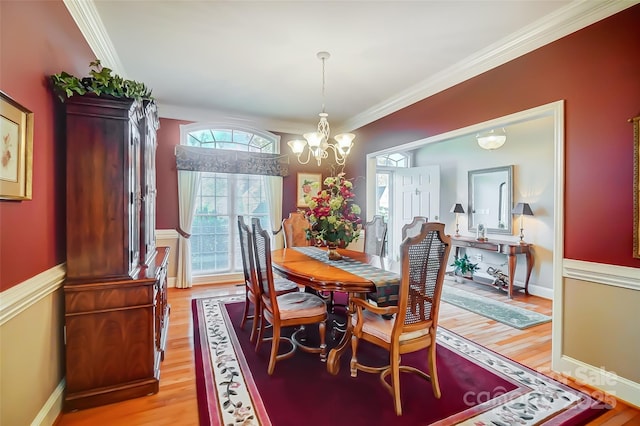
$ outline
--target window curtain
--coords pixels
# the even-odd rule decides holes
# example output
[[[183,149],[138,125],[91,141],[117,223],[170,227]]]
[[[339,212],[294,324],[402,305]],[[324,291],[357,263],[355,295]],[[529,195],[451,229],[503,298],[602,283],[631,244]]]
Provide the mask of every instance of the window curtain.
[[[175,149],[177,170],[204,171],[209,172],[243,174],[253,174],[271,176],[288,176],[288,155],[283,155],[263,153],[249,152],[178,145]]]
[[[191,265],[191,244],[189,240],[195,211],[196,197],[200,183],[201,173],[192,171],[186,171],[178,170],[179,217],[180,225],[177,231],[180,235],[178,249],[178,258],[176,288],[188,288],[192,287]]]
[[[271,229],[275,232],[280,230],[282,215],[282,205],[283,179],[279,176],[267,176],[265,178],[267,183],[266,187],[267,191],[267,198],[269,206],[269,210],[271,219]],[[279,232],[272,237],[272,244],[274,249],[279,249],[284,247],[284,243],[283,232]]]

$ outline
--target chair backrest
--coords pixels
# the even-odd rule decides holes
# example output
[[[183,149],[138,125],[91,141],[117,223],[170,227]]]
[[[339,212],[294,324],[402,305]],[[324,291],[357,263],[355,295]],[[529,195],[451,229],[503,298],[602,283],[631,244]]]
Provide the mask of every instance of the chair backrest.
[[[401,233],[403,240],[408,237],[412,237],[418,235],[420,231],[422,224],[428,222],[428,218],[421,216],[415,216],[412,221],[408,224],[403,225]]]
[[[270,303],[265,307],[275,313],[278,309],[273,274],[271,256],[271,247],[270,236],[267,230],[262,229],[258,218],[252,218],[252,230],[255,266],[257,282],[261,295],[268,299]]]
[[[383,217],[376,214],[370,222],[366,222],[364,226],[364,252],[371,255],[384,256],[385,242],[387,231],[387,225],[384,221]]]
[[[401,283],[398,302],[399,310],[394,327],[393,335],[395,336],[405,332],[427,327],[433,330],[437,327],[438,312],[448,257],[450,253],[451,245],[450,237],[444,233],[444,223],[428,222],[422,225],[418,234],[403,241],[400,247],[401,258]]]
[[[253,252],[252,232],[249,227],[244,221],[243,216],[238,216],[238,224],[240,244],[245,284],[248,290],[259,296],[259,289],[257,285],[255,266]]]
[[[304,214],[299,212],[291,212],[288,218],[285,218],[282,222],[282,227],[284,235],[285,247],[309,246],[310,242],[306,236],[306,230],[310,228],[310,224]]]

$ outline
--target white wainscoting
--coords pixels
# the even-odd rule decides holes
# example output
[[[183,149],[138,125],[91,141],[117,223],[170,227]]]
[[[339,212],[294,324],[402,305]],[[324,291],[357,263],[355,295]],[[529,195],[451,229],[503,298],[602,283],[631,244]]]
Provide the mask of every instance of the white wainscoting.
[[[563,282],[556,291],[553,310],[554,332],[554,346],[552,350],[552,367],[555,371],[578,380],[593,388],[597,389],[640,408],[640,384],[614,374],[598,366],[591,365],[564,354],[563,349],[563,333],[562,326],[564,299],[564,279],[571,278],[605,286],[620,287],[633,290],[640,291],[640,268],[636,268],[590,262],[568,259],[564,259],[562,268]]]

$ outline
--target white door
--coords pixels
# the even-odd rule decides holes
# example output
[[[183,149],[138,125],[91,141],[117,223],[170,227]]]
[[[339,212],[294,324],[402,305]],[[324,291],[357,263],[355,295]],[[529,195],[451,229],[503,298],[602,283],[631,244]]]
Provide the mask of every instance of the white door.
[[[439,221],[440,187],[440,169],[438,165],[394,170],[393,189],[393,203],[390,207],[389,227],[390,233],[388,237],[388,252],[392,258],[399,258],[399,246],[401,242],[401,230],[404,225],[411,222],[415,216],[425,216],[430,221]]]

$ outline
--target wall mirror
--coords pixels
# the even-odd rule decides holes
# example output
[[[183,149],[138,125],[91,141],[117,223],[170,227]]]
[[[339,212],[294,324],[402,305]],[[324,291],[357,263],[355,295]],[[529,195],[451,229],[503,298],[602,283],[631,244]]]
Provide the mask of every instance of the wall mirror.
[[[506,166],[468,171],[468,230],[476,232],[478,224],[484,225],[487,233],[498,234],[512,234],[512,217],[511,212],[512,208],[513,190],[512,180],[513,166]]]

